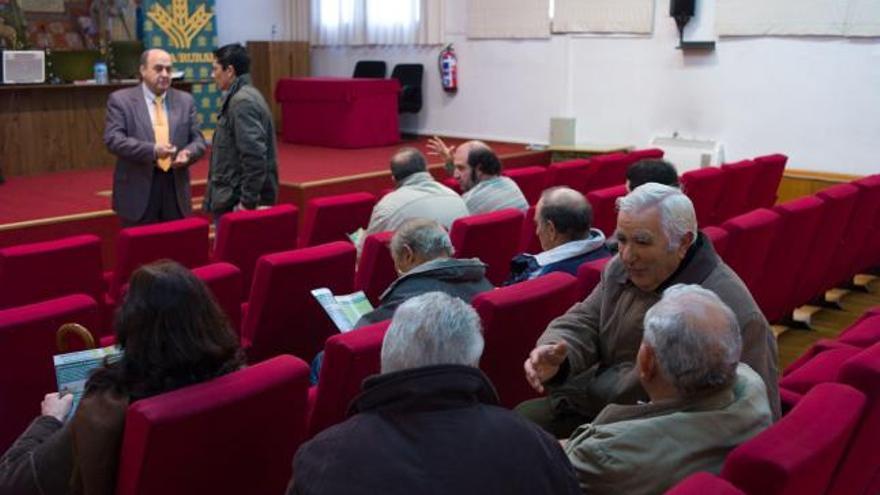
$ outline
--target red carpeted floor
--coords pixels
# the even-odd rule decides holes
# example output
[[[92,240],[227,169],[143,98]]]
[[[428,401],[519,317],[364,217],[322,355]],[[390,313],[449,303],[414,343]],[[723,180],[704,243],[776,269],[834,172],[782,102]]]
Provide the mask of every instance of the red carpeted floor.
[[[109,193],[112,188],[112,167],[86,170],[59,172],[30,177],[10,177],[0,188],[0,227],[8,224],[108,210],[111,206]],[[394,151],[403,146],[412,146],[426,151],[427,138],[422,137],[411,140],[406,140],[395,146],[354,150],[346,150],[307,146],[278,142],[279,178],[282,183],[292,185],[375,172],[387,172],[389,160]],[[519,144],[494,142],[490,143],[500,156],[526,152],[525,146]],[[207,160],[203,159],[192,167],[191,174],[193,182],[203,181],[207,176]],[[440,161],[438,157],[429,156],[429,162],[436,163]],[[463,140],[449,139],[447,143],[456,144]]]

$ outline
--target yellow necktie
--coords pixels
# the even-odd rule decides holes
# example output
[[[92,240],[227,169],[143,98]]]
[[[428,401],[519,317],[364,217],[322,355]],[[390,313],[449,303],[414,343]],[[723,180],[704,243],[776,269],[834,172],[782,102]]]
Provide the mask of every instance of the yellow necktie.
[[[158,96],[154,98],[155,118],[153,125],[155,140],[157,144],[169,145],[169,128],[163,104],[163,96]],[[164,171],[168,171],[171,166],[171,157],[157,159],[158,166]]]

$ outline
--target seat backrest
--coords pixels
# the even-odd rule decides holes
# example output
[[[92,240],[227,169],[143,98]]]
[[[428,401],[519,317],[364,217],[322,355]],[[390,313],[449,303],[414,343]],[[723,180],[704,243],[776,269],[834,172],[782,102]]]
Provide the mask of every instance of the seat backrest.
[[[712,167],[707,167],[683,173],[680,179],[684,193],[690,198],[696,211],[698,226],[702,228],[720,223],[717,219],[717,207],[721,199],[725,175],[720,168]]]
[[[798,301],[798,283],[810,254],[816,236],[821,235],[825,204],[823,200],[815,196],[806,196],[777,205],[772,209],[782,216],[777,237],[780,241],[775,243],[768,255],[768,266],[772,265],[777,277],[767,280],[768,285],[765,298],[768,319],[774,320],[789,313],[806,300]]]
[[[787,161],[788,157],[782,154],[772,154],[754,158],[754,161],[760,171],[752,189],[749,199],[749,209],[762,208],[760,207],[769,208],[775,205],[778,191]]]
[[[292,356],[280,356],[215,379],[135,402],[127,412],[119,464],[116,493],[120,495],[220,493],[281,494],[290,480],[293,454],[305,437],[307,407],[308,365]]]
[[[311,294],[311,290],[325,287],[338,296],[353,292],[353,285],[356,250],[351,243],[341,241],[328,244],[266,255],[258,259],[253,286],[242,325],[242,340],[248,352],[248,359],[252,364],[279,354],[289,353],[310,362],[316,353],[322,348],[327,337],[337,333],[337,329],[321,306]]]
[[[875,344],[844,363],[837,378],[838,382],[854,387],[864,393],[868,398],[867,408],[862,422],[855,433],[853,442],[847,450],[829,489],[828,493],[875,494],[880,492],[880,449],[877,448],[876,439],[880,437],[880,344]]]
[[[373,305],[377,306],[381,295],[398,276],[390,248],[390,242],[394,232],[389,231],[373,234],[366,237],[364,241],[360,259],[358,263],[354,284],[355,290],[363,290],[366,295]]]
[[[372,194],[361,192],[316,198],[308,201],[305,208],[305,215],[299,242],[299,247],[307,247],[337,241],[348,241],[347,235],[367,226],[376,200]]]
[[[781,216],[771,210],[763,208],[731,218],[722,224],[722,228],[728,232],[728,243],[724,260],[739,276],[746,285],[762,309],[762,292],[764,288],[760,286],[760,282],[766,277],[773,276],[770,272],[776,267],[765,267],[767,255],[777,240],[776,236]]]
[[[614,257],[607,257],[586,262],[580,265],[577,272],[578,290],[578,299],[582,300],[589,296],[601,280],[601,276],[605,267]]]
[[[880,264],[880,206],[874,211],[873,216],[868,211],[862,218],[866,226],[864,234],[863,247],[855,257],[850,270],[854,273]],[[869,190],[871,194],[878,194],[877,189],[877,184],[880,183],[880,174],[874,174],[851,183],[857,187]]]
[[[459,181],[452,177],[441,180],[440,182],[444,185],[448,187],[460,195],[462,194],[461,187]]]
[[[670,489],[663,495],[745,495],[744,493],[729,482],[709,472],[705,472],[696,473],[686,478]]]
[[[824,287],[832,287],[850,282],[856,271],[856,267],[861,250],[865,246],[873,228],[878,228],[873,223],[877,216],[877,212],[880,207],[880,180],[870,181],[853,182],[849,185],[857,187],[858,194],[833,255],[827,261],[825,279],[823,283]],[[826,198],[834,191],[827,190],[816,193],[819,198]]]
[[[419,112],[422,106],[422,84],[424,68],[423,64],[396,64],[392,71],[391,78],[396,79],[400,82],[401,90],[398,101],[398,112],[406,112],[415,113]]]
[[[486,276],[495,286],[500,285],[507,279],[510,269],[510,260],[517,254],[523,219],[523,213],[515,209],[506,209],[497,211],[460,218],[454,222],[451,229],[450,236],[457,258],[478,258],[488,265]]]
[[[858,194],[858,188],[850,184],[838,184],[822,191],[822,195],[817,195],[825,202],[820,223],[821,228],[814,237],[809,250],[809,254],[803,266],[815,269],[801,270],[798,279],[795,306],[799,306],[824,293],[827,288],[826,283],[826,271],[820,267],[827,267],[829,261],[836,253],[856,202]]]
[[[621,197],[627,195],[627,189],[625,184],[592,191],[587,194],[587,199],[591,206],[593,211],[593,224],[592,226],[602,231],[606,237],[610,237],[615,231],[617,222],[617,217],[616,200]]]
[[[535,254],[539,253],[543,250],[536,232],[536,227],[535,216],[536,206],[530,206],[523,219],[519,245],[520,247],[520,252]]]
[[[656,148],[645,148],[647,149],[634,150],[627,154],[630,156],[631,164],[643,159],[662,159],[665,153],[662,149]]]
[[[364,60],[356,62],[352,77],[355,78],[372,78],[383,79],[386,77],[387,69],[386,61]]]
[[[529,205],[536,205],[546,186],[546,182],[548,177],[548,173],[546,167],[536,166],[523,167],[510,169],[504,169],[502,174],[514,180],[525,197]]]
[[[880,315],[872,314],[865,317],[861,318],[842,332],[838,338],[839,342],[859,347],[868,347],[876,343],[880,342]]]
[[[749,204],[750,189],[754,183],[756,177],[759,170],[751,160],[743,160],[738,162],[725,164],[721,167],[723,174],[723,197],[720,197],[716,206],[715,223],[722,223],[728,219],[746,212]]]
[[[785,416],[766,430],[734,449],[726,458],[721,475],[746,493],[758,493],[770,495],[820,495],[825,493],[840,457],[845,451],[865,409],[866,398],[863,393],[846,385],[827,383],[814,388]],[[832,491],[828,493],[856,493]]]
[[[241,308],[242,274],[238,267],[229,263],[219,262],[192,269],[193,274],[203,281],[211,292],[220,308],[227,317],[233,329],[240,335],[241,321]]]
[[[547,168],[547,178],[546,187],[566,186],[579,191],[584,195],[588,192],[587,186],[591,176],[596,172],[597,168],[590,165],[590,160],[582,159],[576,159],[567,161],[551,163]]]
[[[612,153],[610,154],[600,155],[590,158],[590,164],[597,168],[588,180],[586,192],[621,185],[626,183],[626,174],[629,167],[636,159],[632,153]]]
[[[118,301],[123,287],[128,281],[131,274],[142,265],[161,259],[171,259],[188,268],[204,265],[208,263],[209,238],[209,225],[206,220],[196,217],[186,219],[123,229],[118,234],[116,244],[116,265],[113,271],[108,290],[108,295],[112,301]]]
[[[716,253],[724,260],[728,244],[729,235],[725,229],[717,226],[710,226],[702,229],[701,230],[711,242]]]
[[[25,244],[0,249],[0,309],[33,303],[66,295],[81,293],[88,294],[97,301],[101,301],[103,297],[101,242],[96,235],[79,235],[53,241]]]
[[[570,308],[577,301],[577,283],[574,277],[566,273],[554,272],[534,279],[479,294],[472,302],[482,321],[485,346],[480,362],[480,367],[492,381],[499,395],[502,406],[513,408],[522,401],[539,396],[526,381],[523,371],[523,363],[550,321]]]
[[[297,247],[296,241],[298,220],[298,209],[289,203],[260,210],[244,210],[223,215],[220,219],[219,229],[214,256],[215,261],[228,262],[238,267],[241,271],[243,283],[243,293],[240,299],[246,299],[250,291],[254,268],[258,258],[265,254],[293,249]]]
[[[318,384],[312,387],[310,395],[315,397],[309,416],[309,438],[325,429],[344,420],[350,403],[360,392],[363,379],[380,372],[380,357],[383,339],[391,320],[387,320],[329,338],[326,343]]]
[[[0,381],[0,451],[5,451],[34,418],[40,414],[40,404],[45,394],[58,390],[52,356],[57,354],[56,333],[60,326],[66,323],[78,323],[91,330],[98,322],[98,309],[96,301],[87,295],[76,294],[27,305],[0,310],[0,372],[4,378]]]

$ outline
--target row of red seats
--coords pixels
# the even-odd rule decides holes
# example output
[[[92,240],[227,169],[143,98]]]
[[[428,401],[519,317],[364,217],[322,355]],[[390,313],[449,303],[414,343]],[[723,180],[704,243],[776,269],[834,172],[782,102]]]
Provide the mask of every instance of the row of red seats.
[[[708,473],[695,474],[668,492],[677,495],[713,493],[724,494],[854,494],[863,495],[880,493],[880,449],[876,449],[876,439],[880,437],[880,309],[874,309],[844,330],[836,340],[821,340],[784,371],[779,385],[785,415],[777,424],[733,451],[726,461],[720,478]]]

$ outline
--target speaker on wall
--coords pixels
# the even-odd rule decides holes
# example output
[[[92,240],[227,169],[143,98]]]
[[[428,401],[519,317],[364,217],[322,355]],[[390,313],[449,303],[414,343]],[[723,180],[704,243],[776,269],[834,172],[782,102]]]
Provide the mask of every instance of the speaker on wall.
[[[693,17],[695,13],[695,0],[670,0],[670,16],[675,17]]]

